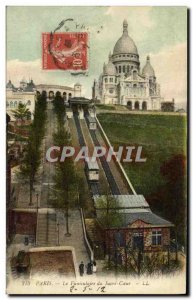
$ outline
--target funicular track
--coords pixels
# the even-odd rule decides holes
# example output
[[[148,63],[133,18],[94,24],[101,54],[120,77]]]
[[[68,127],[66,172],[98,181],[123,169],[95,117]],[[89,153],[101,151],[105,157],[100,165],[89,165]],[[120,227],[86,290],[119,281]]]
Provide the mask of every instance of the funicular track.
[[[79,143],[81,147],[87,146],[86,145],[82,131],[80,124],[80,123],[77,113],[74,113],[74,117],[76,128],[77,130]],[[89,182],[89,184],[91,188],[92,194],[95,195],[100,195],[99,186],[100,185],[96,182]]]
[[[111,191],[113,195],[120,195],[121,193],[118,186],[112,173],[109,165],[104,156],[100,157],[99,157],[102,166],[108,181]],[[95,146],[101,146],[97,138],[95,131],[89,129],[90,134],[92,139]],[[86,115],[86,122],[88,126],[88,120]]]

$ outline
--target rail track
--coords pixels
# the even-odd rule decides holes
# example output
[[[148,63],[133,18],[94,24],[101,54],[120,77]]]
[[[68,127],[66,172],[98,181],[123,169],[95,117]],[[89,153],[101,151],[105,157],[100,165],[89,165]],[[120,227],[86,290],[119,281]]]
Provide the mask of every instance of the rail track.
[[[74,118],[77,131],[78,135],[78,138],[80,146],[82,147],[86,146],[85,140],[84,138],[80,124],[80,122],[77,114],[75,112],[74,114]],[[100,195],[99,186],[100,185],[96,182],[89,182],[89,183],[91,190],[92,194],[95,195]]]

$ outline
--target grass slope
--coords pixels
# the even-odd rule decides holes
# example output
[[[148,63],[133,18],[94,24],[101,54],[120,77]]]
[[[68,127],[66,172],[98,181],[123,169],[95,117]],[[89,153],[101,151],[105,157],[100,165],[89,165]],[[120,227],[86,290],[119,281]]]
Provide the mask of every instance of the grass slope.
[[[160,167],[163,162],[169,159],[174,155],[179,154],[185,154],[186,150],[186,116],[154,115],[136,115],[104,114],[98,115],[98,117],[113,146],[123,145],[142,146],[143,150],[142,155],[148,159],[145,163],[138,163],[134,162],[130,163],[124,163],[123,165],[135,189],[138,194],[143,194],[146,196],[155,191],[158,185],[165,183],[163,178],[160,174]]]

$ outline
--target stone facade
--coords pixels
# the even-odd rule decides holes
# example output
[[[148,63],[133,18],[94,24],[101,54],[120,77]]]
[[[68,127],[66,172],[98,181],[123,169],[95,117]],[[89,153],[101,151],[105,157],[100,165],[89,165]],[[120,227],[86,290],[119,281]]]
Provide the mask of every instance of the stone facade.
[[[35,108],[35,104],[37,96],[37,93],[42,93],[42,91],[46,91],[48,96],[48,102],[50,98],[50,102],[58,91],[59,92],[60,92],[65,102],[66,101],[70,100],[70,98],[75,97],[81,97],[82,88],[81,84],[77,83],[72,87],[58,85],[54,85],[44,84],[35,85],[32,79],[28,82],[24,79],[23,78],[20,82],[20,86],[16,88],[11,81],[12,80],[9,80],[6,86],[6,108],[7,114],[11,117],[11,121],[14,121],[14,119],[12,111],[13,110],[18,108],[19,103],[25,104],[31,113],[31,117],[33,120],[33,115]]]
[[[126,245],[130,248],[134,248],[134,236],[141,236],[143,240],[143,251],[148,253],[149,252],[166,251],[168,246],[170,245],[170,228],[168,227],[153,227],[147,224],[146,224],[139,220],[136,223],[134,227],[133,224],[127,228],[123,228],[119,229],[119,231],[122,237],[122,243],[119,247],[123,247]],[[106,241],[107,245],[110,237],[111,247],[114,248],[115,241],[115,237],[117,230],[115,229],[110,229],[110,231],[106,231]],[[161,235],[161,240],[160,238],[161,243],[156,245],[152,243],[154,242],[153,241],[152,237],[155,231],[160,233]]]
[[[121,37],[114,46],[113,54],[109,54],[109,62],[103,66],[103,71],[98,80],[94,80],[92,91],[92,96],[95,101],[99,101],[104,104],[114,104],[125,105],[131,110],[140,110],[161,111],[161,103],[163,99],[160,92],[160,85],[158,84],[155,72],[150,62],[150,58],[148,55],[147,58],[146,63],[141,72],[140,69],[140,62],[137,48],[134,42],[128,34],[128,25],[126,19],[123,23],[123,33]]]

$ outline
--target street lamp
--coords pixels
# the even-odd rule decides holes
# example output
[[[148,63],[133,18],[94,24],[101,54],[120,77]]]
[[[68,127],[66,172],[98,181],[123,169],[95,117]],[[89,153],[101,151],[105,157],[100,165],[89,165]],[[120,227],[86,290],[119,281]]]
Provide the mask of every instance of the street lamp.
[[[37,207],[37,215],[38,215],[39,201],[39,193],[37,191],[36,195],[36,199]]]
[[[57,227],[58,239],[58,247],[60,245],[59,240],[59,232],[60,234],[59,229],[59,224],[60,226],[59,219],[57,223]]]
[[[40,193],[36,192],[36,198],[37,210],[37,214],[36,212],[37,216],[37,220],[38,220],[38,213],[39,203],[38,199],[39,201],[39,194]],[[36,222],[36,246],[37,244],[37,221]]]

